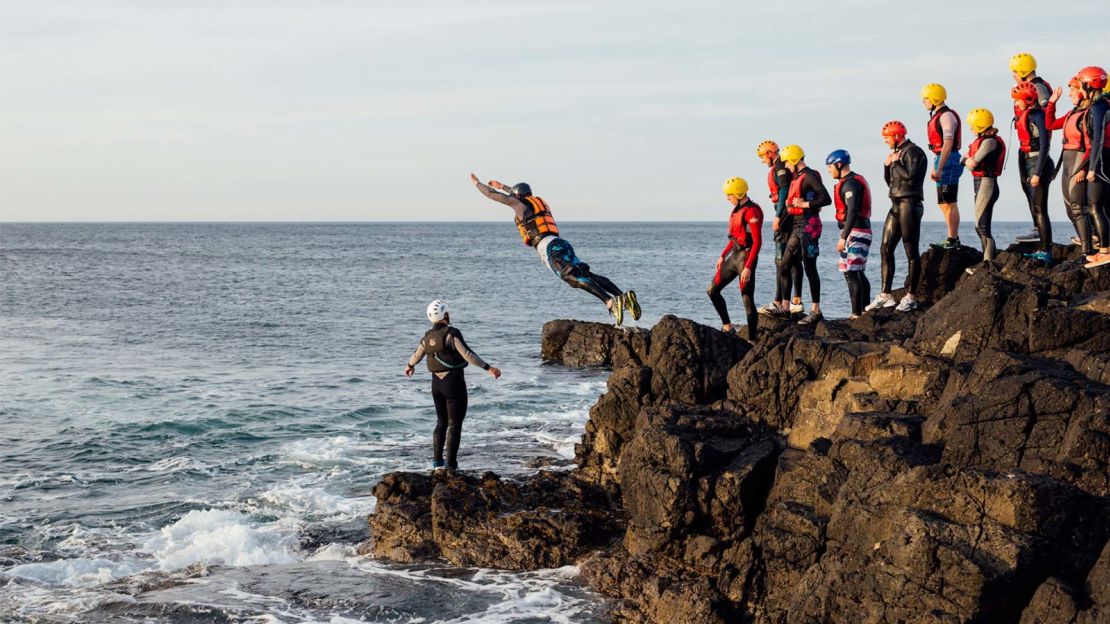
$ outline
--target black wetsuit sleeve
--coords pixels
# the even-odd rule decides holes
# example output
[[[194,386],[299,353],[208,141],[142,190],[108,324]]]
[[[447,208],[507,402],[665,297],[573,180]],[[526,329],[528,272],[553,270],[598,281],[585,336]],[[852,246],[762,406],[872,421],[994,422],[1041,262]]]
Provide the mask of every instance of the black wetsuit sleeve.
[[[861,210],[864,195],[862,185],[854,178],[846,180],[840,188],[841,198],[845,206],[845,216],[842,229],[840,234],[840,238],[847,240],[852,229],[856,226],[856,222]]]
[[[488,198],[513,208],[517,218],[522,218],[526,210],[525,204],[515,197],[505,193],[500,192],[485,184],[479,182],[476,186],[481,193]]]
[[[1036,133],[1037,147],[1035,151],[1040,152],[1036,165],[1036,171],[1030,174],[1044,178],[1047,172],[1047,165],[1049,161],[1050,141],[1051,137],[1045,123],[1045,115],[1043,110],[1035,110],[1029,116],[1029,121],[1032,126],[1032,133]]]
[[[775,217],[782,220],[787,214],[786,200],[792,179],[791,174],[780,162],[776,161],[775,166],[775,177],[778,188],[778,194],[775,205]]]
[[[808,209],[815,212],[820,209],[831,204],[832,200],[827,190],[821,181],[819,175],[814,172],[807,175],[807,179],[802,184],[802,189],[805,196],[809,196],[809,192],[813,192],[813,198],[809,200],[809,207]]]
[[[912,180],[914,187],[919,187],[923,184],[927,174],[928,164],[925,152],[919,147],[915,145],[911,145],[903,154],[903,160],[905,169],[907,173],[907,178]]]
[[[408,362],[408,366],[414,368],[425,356],[425,348],[423,342],[422,338],[413,354],[410,358]]]
[[[1105,144],[1106,127],[1110,122],[1110,105],[1104,101],[1092,104],[1089,125],[1087,131],[1090,138],[1090,171],[1100,172],[1104,165],[1103,160],[1104,152],[1110,145]]]
[[[461,333],[457,334],[448,334],[445,342],[447,346],[454,348],[466,361],[472,365],[488,370],[490,367],[484,360],[471,350],[462,337]]]

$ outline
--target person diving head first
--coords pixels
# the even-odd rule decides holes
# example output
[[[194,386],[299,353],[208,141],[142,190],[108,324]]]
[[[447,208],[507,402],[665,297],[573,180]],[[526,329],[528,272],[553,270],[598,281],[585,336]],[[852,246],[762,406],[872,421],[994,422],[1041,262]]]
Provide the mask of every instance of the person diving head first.
[[[618,326],[623,323],[625,311],[630,313],[635,320],[639,320],[642,313],[635,291],[623,291],[607,278],[591,271],[590,266],[577,257],[571,244],[561,236],[549,205],[541,198],[534,195],[529,183],[520,182],[510,187],[495,180],[483,185],[476,175],[471,173],[470,178],[475,187],[488,198],[513,209],[515,224],[524,244],[535,249],[541,262],[570,286],[587,291],[602,301]]]

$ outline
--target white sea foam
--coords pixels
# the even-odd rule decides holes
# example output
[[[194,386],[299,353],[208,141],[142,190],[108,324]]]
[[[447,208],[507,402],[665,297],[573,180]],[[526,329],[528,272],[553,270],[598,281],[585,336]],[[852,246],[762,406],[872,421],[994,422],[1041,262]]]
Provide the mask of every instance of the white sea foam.
[[[328,438],[314,438],[299,440],[285,444],[281,447],[280,451],[285,461],[306,467],[329,465],[348,461],[347,453],[352,449],[353,439],[347,436],[336,436]]]
[[[299,559],[294,550],[297,528],[294,522],[282,521],[261,524],[253,523],[247,515],[231,511],[210,509],[191,511],[173,524],[162,529],[159,534],[147,541],[145,549],[153,555],[162,571],[176,570],[197,562],[242,566],[295,562]]]
[[[336,516],[351,517],[368,513],[372,510],[373,503],[371,498],[349,498],[329,493],[320,487],[303,486],[293,482],[273,487],[260,495],[260,499],[279,509],[287,510],[299,516],[308,516],[314,518]]]
[[[5,571],[7,575],[48,585],[61,586],[86,586],[103,584],[115,579],[134,574],[149,568],[146,564],[136,561],[118,561],[102,558],[75,558],[73,559],[61,559],[49,562],[17,565]]]
[[[582,439],[580,434],[573,435],[563,438],[557,437],[544,432],[535,433],[535,439],[541,444],[549,447],[556,451],[562,457],[568,459],[575,459],[575,445]]]

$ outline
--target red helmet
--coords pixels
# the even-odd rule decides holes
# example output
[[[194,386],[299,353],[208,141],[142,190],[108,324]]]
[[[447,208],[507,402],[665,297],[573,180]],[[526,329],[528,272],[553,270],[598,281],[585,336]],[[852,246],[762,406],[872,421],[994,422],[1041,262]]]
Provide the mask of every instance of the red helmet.
[[[1079,83],[1086,89],[1100,91],[1106,87],[1107,83],[1107,73],[1105,69],[1097,66],[1089,66],[1080,70],[1075,77]]]
[[[1039,96],[1036,86],[1032,82],[1024,81],[1015,85],[1011,91],[1011,96],[1014,101],[1021,100],[1025,101],[1027,105],[1032,106],[1038,102]]]
[[[1068,85],[1069,89],[1082,89],[1082,84],[1077,75],[1069,80]]]
[[[882,127],[882,136],[894,138],[896,141],[905,138],[908,133],[906,126],[901,121],[889,121]]]

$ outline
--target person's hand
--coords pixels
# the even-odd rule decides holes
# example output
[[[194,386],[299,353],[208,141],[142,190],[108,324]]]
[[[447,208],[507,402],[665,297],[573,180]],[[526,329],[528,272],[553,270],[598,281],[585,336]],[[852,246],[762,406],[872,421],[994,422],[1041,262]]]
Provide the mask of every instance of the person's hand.
[[[720,268],[723,262],[723,257],[718,257],[715,264],[715,270],[719,271]]]
[[[810,207],[810,202],[799,199],[794,200],[794,206],[798,208],[807,209]]]
[[[837,242],[836,248],[838,253],[842,253],[845,251],[846,245],[845,239],[839,238]]]
[[[775,217],[772,222],[772,230],[776,232],[779,230],[780,223],[780,219],[777,217]]]
[[[404,375],[411,378],[413,375],[415,370],[413,366],[409,366],[407,364],[404,370]]]
[[[1049,102],[1054,103],[1058,101],[1061,96],[1063,91],[1062,87],[1057,86],[1054,90],[1052,94],[1049,99]]]
[[[887,156],[884,162],[885,165],[888,166],[892,165],[897,159],[897,152],[890,152]]]
[[[499,379],[502,373],[500,369],[496,367],[491,366],[488,371],[491,376],[495,379]]]
[[[504,190],[505,186],[501,182],[495,180],[491,180],[487,185],[491,187],[498,190]]]
[[[1035,175],[1030,178],[1030,182],[1029,182],[1031,187],[1035,188],[1039,187],[1040,181],[1040,176]]]
[[[478,185],[480,182],[477,176],[472,172],[471,174],[470,172],[470,178],[471,182],[475,185]]]
[[[1096,175],[1094,171],[1093,170],[1088,172],[1086,176],[1087,182],[1094,182],[1096,177]]]
[[[748,268],[744,268],[742,271],[739,279],[740,283],[740,288],[745,289],[751,277],[751,270]]]
[[[934,169],[931,174],[931,179],[934,181],[939,181],[940,177],[939,171],[936,169]]]
[[[1081,171],[1075,175],[1072,179],[1072,184],[1079,184],[1085,181],[1087,174]]]

